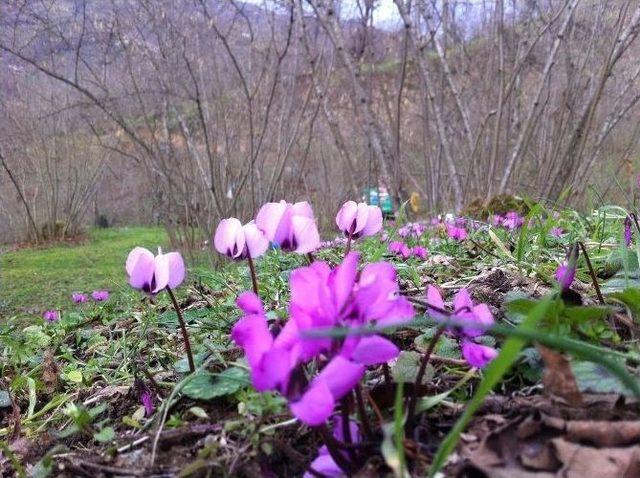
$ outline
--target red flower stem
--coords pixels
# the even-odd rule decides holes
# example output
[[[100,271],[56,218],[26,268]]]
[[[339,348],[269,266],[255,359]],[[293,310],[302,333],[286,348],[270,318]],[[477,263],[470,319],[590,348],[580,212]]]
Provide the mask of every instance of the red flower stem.
[[[605,302],[599,286],[595,272],[583,242],[578,242],[581,249],[585,258],[586,263],[595,289],[598,300],[602,306]]]
[[[444,332],[445,328],[441,326],[437,330],[430,342],[428,347],[422,357],[419,370],[414,383],[414,389],[408,405],[407,424],[410,427],[417,404],[418,396],[419,392],[418,391],[423,379],[432,353],[439,339]]]
[[[362,427],[364,435],[369,439],[373,436],[368,418],[367,416],[363,398],[361,385],[359,382],[356,386],[355,391],[357,410]]]
[[[195,365],[193,357],[189,338],[187,330],[185,321],[180,307],[172,290],[167,285],[166,289],[172,301],[175,310],[177,314],[182,334],[186,352],[189,365],[189,368],[191,373],[195,372]]]
[[[353,471],[353,467],[338,448],[338,442],[324,424],[317,427],[316,428],[319,432],[328,450],[330,455],[334,461],[345,473],[349,474]]]
[[[352,238],[352,234],[350,232],[347,237],[347,243],[345,248],[345,252],[344,256],[346,257],[349,253],[351,249]]]
[[[310,251],[308,254],[307,252],[307,257],[309,264],[312,264],[315,260],[315,259],[312,253]]]
[[[343,439],[347,449],[347,452],[351,461],[354,462],[356,457],[355,458],[355,453],[351,446],[353,443],[353,438],[351,434],[350,422],[349,413],[349,405],[350,393],[342,399],[341,404],[341,422],[342,427]]]
[[[258,288],[256,273],[254,264],[250,254],[248,254],[247,257],[248,264],[249,266],[252,283],[253,290],[256,295],[259,295]]]

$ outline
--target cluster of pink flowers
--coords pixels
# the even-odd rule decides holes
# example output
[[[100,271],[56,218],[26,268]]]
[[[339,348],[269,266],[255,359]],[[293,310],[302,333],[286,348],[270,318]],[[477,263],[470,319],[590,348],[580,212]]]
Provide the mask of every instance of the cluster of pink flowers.
[[[92,299],[96,302],[103,302],[109,299],[110,295],[108,290],[94,290],[90,295]],[[42,317],[48,322],[57,322],[60,318],[60,311],[51,309],[53,310],[47,310],[43,312]],[[75,292],[71,296],[71,300],[76,304],[84,303],[88,301],[88,297],[85,293]]]
[[[429,314],[437,320],[444,321],[450,320],[454,323],[448,328],[450,333],[460,340],[462,354],[464,358],[471,366],[480,368],[485,366],[497,356],[497,351],[493,348],[476,342],[486,329],[494,323],[493,315],[486,304],[474,304],[467,289],[463,288],[454,296],[452,313],[444,315],[445,305],[443,299],[438,289],[430,285],[427,291],[427,305]]]
[[[406,260],[411,257],[415,257],[423,260],[427,258],[428,252],[426,248],[422,246],[416,246],[410,247],[405,243],[401,241],[391,241],[388,246],[388,251]]]
[[[424,234],[426,230],[426,226],[423,224],[415,222],[417,223],[408,223],[398,229],[398,235],[403,238],[411,237],[418,238]]]
[[[312,425],[322,424],[332,415],[336,403],[352,390],[362,378],[367,366],[385,363],[398,356],[399,350],[392,342],[377,334],[363,336],[353,335],[343,340],[310,337],[312,333],[337,327],[360,328],[369,325],[384,327],[402,324],[412,319],[414,315],[413,307],[405,298],[399,295],[395,269],[390,264],[383,262],[366,265],[359,275],[357,270],[359,255],[351,251],[341,265],[333,269],[325,262],[315,261],[310,266],[296,269],[290,277],[291,300],[289,307],[289,319],[275,338],[270,332],[261,299],[251,292],[244,292],[236,302],[245,315],[233,328],[231,337],[244,350],[251,369],[252,382],[257,391],[277,390],[288,399],[292,414],[305,423]],[[301,371],[304,366],[314,360],[322,366],[320,372],[308,382]]]
[[[491,216],[491,224],[495,226],[501,226],[509,230],[513,230],[518,228],[522,226],[524,222],[524,218],[516,211],[510,211],[503,216],[499,214]]]

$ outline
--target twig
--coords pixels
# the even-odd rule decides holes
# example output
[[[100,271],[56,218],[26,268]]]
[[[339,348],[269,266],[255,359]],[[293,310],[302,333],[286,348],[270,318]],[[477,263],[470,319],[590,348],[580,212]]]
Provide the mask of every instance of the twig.
[[[600,289],[595,272],[585,247],[582,242],[578,242],[579,245],[585,257],[585,259],[594,287],[596,291],[597,298],[601,305],[605,305],[605,302]]]

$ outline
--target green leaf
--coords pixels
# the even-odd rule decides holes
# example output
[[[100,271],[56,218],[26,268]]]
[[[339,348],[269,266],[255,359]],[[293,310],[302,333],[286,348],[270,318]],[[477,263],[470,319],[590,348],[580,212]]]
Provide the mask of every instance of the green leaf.
[[[603,294],[611,294],[623,291],[629,288],[640,288],[640,270],[630,272],[626,277],[624,271],[619,272],[601,285],[601,290]]]
[[[12,406],[12,404],[9,392],[4,390],[0,390],[0,408],[7,408]]]
[[[454,339],[443,334],[439,340],[436,346],[435,350],[437,354],[443,357],[448,358],[452,358],[457,359],[461,357],[461,351],[458,342]]]
[[[618,378],[614,375],[607,368],[600,364],[586,361],[571,361],[571,368],[579,388],[582,392],[595,393],[611,393],[632,396],[633,392],[622,384]]]
[[[83,380],[83,376],[80,370],[74,369],[65,373],[65,378],[69,381],[75,383],[82,383]]]
[[[202,372],[192,376],[182,389],[182,393],[190,398],[198,400],[209,400],[214,398],[233,394],[245,387],[249,385],[248,373],[243,369],[236,367],[232,367],[219,374],[214,374],[206,372]]]
[[[627,288],[622,291],[610,294],[610,296],[624,303],[631,311],[636,318],[640,317],[640,288]]]
[[[398,357],[396,362],[391,369],[392,376],[395,382],[401,383],[408,382],[414,382],[419,371],[422,354],[414,351],[402,351]],[[433,377],[434,373],[433,366],[431,368],[428,364],[424,379],[428,380]]]
[[[115,437],[115,432],[112,427],[104,427],[98,432],[93,434],[93,438],[97,441],[101,443],[106,443],[112,441]]]
[[[597,306],[586,307],[584,306],[571,306],[565,308],[563,311],[563,315],[574,323],[583,323],[592,320],[604,319],[611,311],[611,307]]]

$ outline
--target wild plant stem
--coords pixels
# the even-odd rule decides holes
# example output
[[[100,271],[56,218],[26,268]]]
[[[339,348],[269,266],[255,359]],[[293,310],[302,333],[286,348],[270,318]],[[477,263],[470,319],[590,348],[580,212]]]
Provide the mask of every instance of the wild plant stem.
[[[344,256],[346,257],[349,253],[351,249],[352,238],[352,234],[350,232],[347,237],[347,243],[345,248],[345,252]]]
[[[597,298],[601,305],[605,305],[605,302],[600,289],[595,272],[584,244],[585,243],[579,242],[578,243],[584,255],[585,259],[594,287],[596,291]]]
[[[367,415],[362,394],[362,389],[360,383],[358,383],[355,389],[355,393],[357,409],[361,425],[362,425],[363,432],[367,439],[371,439],[373,435],[371,429]]]
[[[170,287],[167,286],[166,289],[171,299],[178,318],[182,334],[186,352],[189,366],[190,372],[191,373],[195,372],[195,365],[185,321],[181,309],[173,292]]]
[[[442,335],[445,329],[444,327],[440,326],[432,338],[427,349],[421,359],[420,367],[414,383],[414,388],[409,402],[407,416],[407,425],[411,427],[411,425],[417,404],[419,389],[425,374],[427,366],[433,351],[439,339]]]
[[[352,466],[342,453],[338,448],[338,444],[336,440],[324,424],[316,427],[320,434],[328,450],[330,455],[334,461],[344,472],[348,474],[352,472]]]
[[[252,284],[253,290],[256,295],[259,295],[258,289],[258,285],[255,268],[251,255],[247,255],[247,259],[250,271],[251,278],[252,280]]]

